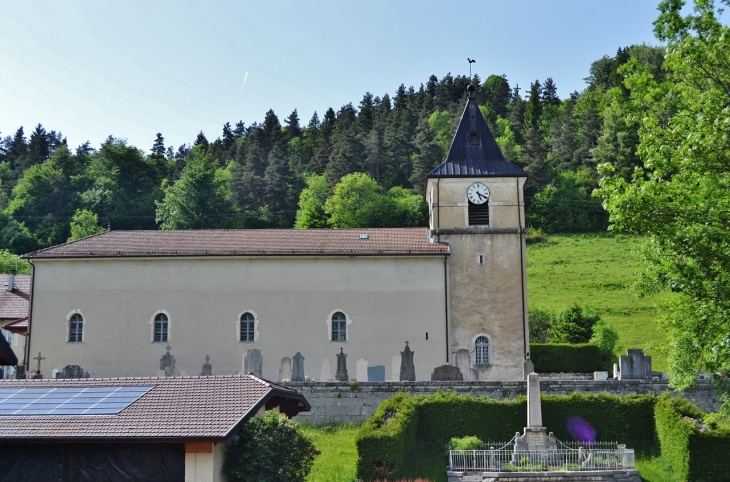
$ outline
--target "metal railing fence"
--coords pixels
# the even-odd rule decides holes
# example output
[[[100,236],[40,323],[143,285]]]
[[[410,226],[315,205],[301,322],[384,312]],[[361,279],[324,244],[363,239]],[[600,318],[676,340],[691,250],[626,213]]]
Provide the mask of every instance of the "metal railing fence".
[[[635,455],[633,449],[627,449],[624,445],[606,442],[589,444],[583,443],[563,443],[559,441],[557,450],[539,451],[515,451],[512,441],[505,444],[495,444],[480,450],[450,450],[449,462],[452,471],[520,472],[559,471],[614,470],[622,470],[635,469]]]

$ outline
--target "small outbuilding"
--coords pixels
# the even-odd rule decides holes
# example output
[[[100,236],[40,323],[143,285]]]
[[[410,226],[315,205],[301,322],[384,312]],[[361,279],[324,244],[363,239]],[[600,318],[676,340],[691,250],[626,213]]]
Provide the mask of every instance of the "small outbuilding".
[[[244,422],[268,410],[275,410],[289,417],[310,409],[308,401],[296,391],[251,375],[239,376],[56,379],[0,381],[0,481],[35,480],[74,481],[123,481],[178,482],[186,481],[209,482],[225,480],[222,470],[227,442],[233,439]]]

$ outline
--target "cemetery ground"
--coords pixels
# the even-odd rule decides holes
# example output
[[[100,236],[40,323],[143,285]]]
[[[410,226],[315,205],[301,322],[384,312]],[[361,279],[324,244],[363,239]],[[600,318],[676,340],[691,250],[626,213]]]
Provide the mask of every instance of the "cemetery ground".
[[[315,460],[312,470],[307,478],[307,482],[357,482],[356,469],[358,456],[355,441],[355,436],[359,428],[359,424],[347,424],[335,423],[318,426],[302,423],[298,427],[313,441],[316,447],[322,453]],[[639,458],[636,462],[636,467],[641,473],[642,480],[646,482],[679,482],[667,464],[659,456],[643,459]]]
[[[528,299],[531,308],[546,309],[557,312],[575,302],[593,307],[619,334],[619,345],[624,350],[628,348],[645,348],[645,354],[652,356],[652,366],[655,371],[666,371],[666,355],[659,349],[665,338],[653,321],[656,314],[655,304],[665,296],[664,294],[639,298],[629,290],[636,277],[636,272],[640,265],[638,249],[646,238],[633,236],[597,233],[593,234],[571,234],[547,236],[543,242],[527,245]]]
[[[543,242],[529,245],[527,261],[530,306],[558,311],[576,301],[583,305],[591,305],[620,335],[619,345],[624,348],[645,348],[647,354],[652,355],[654,370],[665,370],[665,355],[658,349],[664,340],[661,331],[657,330],[653,322],[656,312],[655,304],[663,295],[639,298],[629,290],[640,264],[637,249],[645,239],[633,236],[601,233],[594,234],[549,235]],[[307,481],[312,482],[356,482],[357,451],[354,440],[359,426],[351,424],[330,424],[323,426],[301,424],[300,427],[322,453],[317,459]],[[637,468],[645,482],[675,482],[677,478],[660,456],[637,460]]]

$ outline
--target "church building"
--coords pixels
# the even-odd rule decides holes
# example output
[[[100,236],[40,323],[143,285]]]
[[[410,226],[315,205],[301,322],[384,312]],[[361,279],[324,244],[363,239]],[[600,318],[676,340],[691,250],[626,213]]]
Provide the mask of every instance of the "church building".
[[[24,356],[26,366],[35,371],[35,359],[40,363],[42,376],[86,376],[99,377],[254,373],[270,380],[377,380],[430,379],[435,368],[447,364],[458,366],[466,380],[514,380],[523,378],[523,364],[529,352],[523,187],[527,174],[504,158],[481,113],[472,88],[446,160],[429,174],[425,195],[429,208],[429,226],[421,228],[262,230],[110,231],[24,255],[33,266],[28,333]],[[401,365],[412,357],[412,367]]]

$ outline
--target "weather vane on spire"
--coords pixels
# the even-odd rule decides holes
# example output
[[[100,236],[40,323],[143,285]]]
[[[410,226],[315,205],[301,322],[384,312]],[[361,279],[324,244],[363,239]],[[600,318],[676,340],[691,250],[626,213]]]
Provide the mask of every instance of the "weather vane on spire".
[[[468,62],[469,62],[470,74],[470,78],[472,77],[471,64],[476,62],[476,60],[469,58],[467,58]]]

